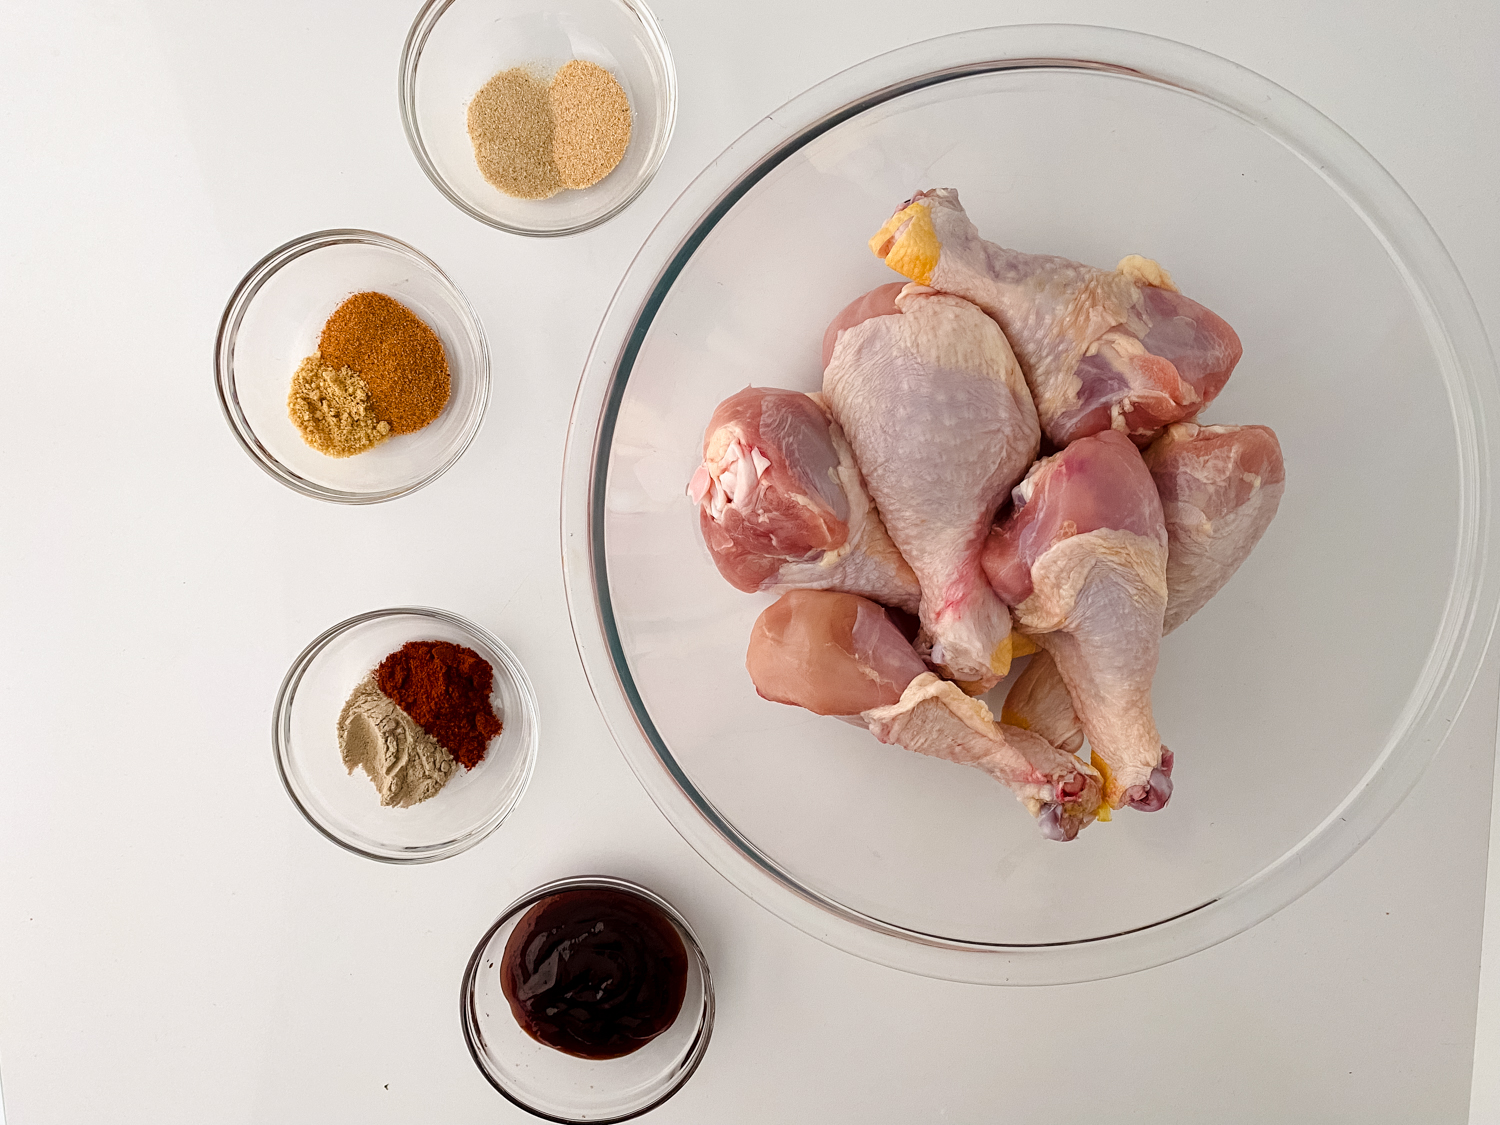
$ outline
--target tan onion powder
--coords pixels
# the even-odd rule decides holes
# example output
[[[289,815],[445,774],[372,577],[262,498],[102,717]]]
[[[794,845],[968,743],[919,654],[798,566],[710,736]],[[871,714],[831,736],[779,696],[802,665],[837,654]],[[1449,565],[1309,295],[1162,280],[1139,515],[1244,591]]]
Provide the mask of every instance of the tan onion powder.
[[[505,194],[522,199],[546,199],[564,188],[553,158],[554,124],[548,85],[526,69],[518,67],[500,72],[488,81],[471,100],[467,113],[467,123],[478,166],[486,180]]]
[[[499,72],[476,93],[467,110],[467,124],[477,164],[486,181],[504,193],[520,199],[545,199],[564,189],[581,189],[599,182],[621,162],[629,143],[633,123],[629,101],[621,85],[607,69],[590,62],[572,60],[559,69],[549,82],[542,81],[530,68],[518,67]]]
[[[574,60],[562,67],[553,78],[549,90],[554,121],[553,158],[563,186],[574,189],[586,188],[603,179],[620,163],[628,145],[631,133],[631,109],[623,89],[610,72],[594,63]]]

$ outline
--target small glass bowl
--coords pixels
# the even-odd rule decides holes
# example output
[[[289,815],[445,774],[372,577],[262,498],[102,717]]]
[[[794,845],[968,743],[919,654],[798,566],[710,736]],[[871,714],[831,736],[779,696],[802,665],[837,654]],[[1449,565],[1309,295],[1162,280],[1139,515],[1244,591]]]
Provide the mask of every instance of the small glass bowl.
[[[478,942],[465,971],[460,992],[460,1015],[465,1041],[478,1068],[495,1089],[520,1108],[549,1121],[600,1125],[632,1119],[662,1104],[685,1084],[704,1057],[713,1029],[715,1002],[708,962],[690,926],[668,902],[641,886],[609,875],[566,878],[535,888],[509,906]],[[631,1054],[607,1061],[572,1057],[531,1038],[516,1021],[501,988],[500,965],[507,940],[524,913],[546,896],[579,889],[608,889],[631,894],[659,908],[676,929],[688,954],[688,981],[682,1008],[674,1025]]]
[[[542,237],[569,235],[597,226],[620,212],[641,194],[658,169],[674,128],[677,96],[675,69],[666,43],[648,7],[637,0],[428,0],[414,21],[402,52],[399,101],[406,135],[418,162],[437,188],[460,209],[484,223],[512,233]],[[510,198],[486,181],[479,171],[467,129],[466,110],[474,94],[496,73],[515,66],[554,68],[574,58],[603,65],[622,84],[633,111],[632,135],[623,160],[612,172],[590,188],[563,191],[544,201]]]
[[[411,246],[388,236],[364,230],[343,229],[314,232],[283,245],[258,262],[238,285],[223,313],[216,346],[215,371],[221,407],[240,444],[265,471],[292,489],[324,501],[349,504],[373,504],[413,492],[441,476],[456,462],[478,432],[489,396],[490,356],[482,325],[463,294],[436,264]],[[350,294],[376,290],[399,301],[435,330],[447,354],[451,395],[440,417],[419,431],[392,437],[364,453],[345,458],[328,457],[307,445],[289,416],[287,402],[292,376],[303,359],[317,351],[319,336],[328,317]]]
[[[273,712],[272,743],[278,770],[292,801],[314,827],[335,843],[366,858],[395,863],[421,863],[446,858],[468,849],[497,828],[521,798],[532,776],[537,750],[537,707],[531,684],[513,653],[491,634],[461,617],[431,608],[405,607],[366,612],[332,627],[313,640],[293,663],[281,685]],[[375,788],[362,769],[346,772],[339,751],[336,728],[338,716],[353,688],[387,656],[408,641],[441,640],[469,647],[489,662],[495,674],[491,702],[504,727],[475,767],[457,772],[437,795],[408,808],[381,807]]]

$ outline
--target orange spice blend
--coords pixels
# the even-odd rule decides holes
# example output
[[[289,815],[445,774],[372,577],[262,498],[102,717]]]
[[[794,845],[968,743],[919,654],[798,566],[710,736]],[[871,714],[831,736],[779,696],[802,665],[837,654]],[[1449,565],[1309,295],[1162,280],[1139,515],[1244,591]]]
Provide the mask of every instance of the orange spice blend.
[[[403,304],[380,292],[361,292],[346,299],[329,318],[321,333],[318,350],[324,363],[336,369],[349,368],[366,382],[375,417],[390,424],[392,434],[413,433],[439,417],[450,396],[450,381],[448,365],[442,343],[434,331]]]

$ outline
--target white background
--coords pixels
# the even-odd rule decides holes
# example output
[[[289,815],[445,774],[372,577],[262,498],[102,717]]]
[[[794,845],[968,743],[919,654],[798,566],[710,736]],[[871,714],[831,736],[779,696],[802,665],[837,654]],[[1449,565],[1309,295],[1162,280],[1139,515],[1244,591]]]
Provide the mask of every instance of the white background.
[[[592,333],[636,246],[694,173],[755,120],[833,71],[922,37],[1001,22],[1069,21],[1111,24],[1175,38],[1250,66],[1315,105],[1371,150],[1424,209],[1464,273],[1493,338],[1499,338],[1500,6],[1487,4],[1024,0],[1003,4],[950,0],[655,0],[680,73],[680,124],[659,177],[630,210],[601,229],[563,241],[527,241],[482,228],[446,203],[420,173],[399,129],[394,78],[412,2],[4,1],[0,41],[0,325],[6,486],[0,511],[0,697],[5,705],[0,793],[0,1074],[8,1122],[485,1122],[527,1119],[489,1090],[466,1055],[456,1019],[457,980],[473,943],[505,902],[549,877],[599,870],[643,880],[682,908],[705,941],[719,994],[718,1030],[700,1073],[654,1122],[1308,1121],[1462,1122],[1469,1113],[1497,681],[1494,661],[1429,777],[1365,849],[1317,890],[1249,933],[1186,961],[1108,983],[1039,990],[995,990],[927,981],[856,961],[791,929],[740,896],[692,854],[645,798],[603,729],[572,647],[558,566],[557,505],[567,411]],[[330,226],[368,226],[414,243],[453,275],[485,321],[496,365],[486,426],[458,466],[427,491],[372,510],[345,510],[293,495],[252,466],[225,428],[211,386],[212,338],[225,298],[248,265],[289,237]],[[288,803],[269,760],[269,708],[285,666],[322,627],[367,608],[428,603],[472,617],[507,640],[531,672],[541,703],[543,748],[533,786],[512,819],[472,852],[434,866],[396,869],[346,855],[312,832]],[[1500,1121],[1500,996],[1486,1026],[1474,1120]]]

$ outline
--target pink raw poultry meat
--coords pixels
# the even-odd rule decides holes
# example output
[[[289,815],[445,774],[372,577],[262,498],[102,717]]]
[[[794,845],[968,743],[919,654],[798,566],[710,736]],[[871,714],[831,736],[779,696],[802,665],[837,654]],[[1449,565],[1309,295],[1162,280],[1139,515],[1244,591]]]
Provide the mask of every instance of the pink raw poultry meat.
[[[814,591],[792,591],[762,613],[753,630],[745,662],[759,693],[765,698],[830,715],[859,716],[880,741],[896,744],[912,751],[979,768],[1012,789],[1038,820],[1042,833],[1052,839],[1069,840],[1093,820],[1103,798],[1099,773],[1029,732],[995,723],[985,705],[929,672],[913,648],[879,605],[853,595]]]
[[[880,605],[856,595],[809,590],[791,590],[763,612],[754,625],[745,662],[759,695],[769,700],[799,706],[821,715],[852,717],[870,709],[897,703],[909,682],[929,669]]]
[[[1273,519],[1285,487],[1285,468],[1275,432],[1264,426],[1202,426],[1186,423],[1174,425],[1145,452],[1144,459],[1161,497],[1168,542],[1167,581],[1168,598],[1162,632],[1167,635],[1192,616],[1220,590],[1248,556]],[[1081,746],[1084,735],[1065,685],[1050,655],[1039,653],[1011,687],[1003,708],[1003,720],[1024,726],[1071,753]]]
[[[877,316],[890,315],[901,312],[895,300],[907,283],[895,282],[878,287],[853,301],[836,315],[825,331],[822,349],[822,365],[825,371],[831,361],[839,335],[844,331]]]
[[[1017,510],[992,532],[984,552],[984,568],[998,594],[1014,609],[1018,625],[1056,662],[1095,755],[1105,766],[1105,798],[1114,809],[1127,804],[1149,811],[1162,807],[1171,793],[1170,758],[1162,747],[1152,713],[1150,693],[1158,657],[1166,599],[1167,542],[1160,499],[1139,452],[1123,434],[1108,430],[1076,441],[1061,452],[1037,463],[1013,495]]]
[[[1079,753],[1085,741],[1084,730],[1055,662],[1047,651],[1038,651],[1031,659],[1012,684],[1006,696],[1002,709],[1002,721],[1034,732],[1055,746],[1070,753]]]
[[[894,313],[884,291],[859,299],[829,327],[834,341],[824,379],[825,399],[848,440],[889,533],[921,583],[920,618],[936,664],[957,680],[986,687],[1004,675],[1010,662],[1010,616],[983,576],[979,560],[988,528],[1000,503],[1037,454],[1040,434],[1030,396],[1010,348],[993,321],[967,301],[910,284],[894,297]]]
[[[915,576],[894,546],[868,496],[848,443],[817,398],[796,391],[750,387],[721,402],[711,419],[704,439],[704,460],[689,484],[689,496],[700,505],[700,531],[721,574],[738,589],[749,592],[794,587],[846,590],[915,612],[921,595]]]
[[[1285,489],[1285,467],[1275,431],[1263,426],[1206,426],[1174,424],[1143,455],[1162,500],[1169,541],[1167,578],[1169,597],[1163,629],[1168,634],[1200,610],[1222,587],[1251,553],[1274,517]]]
[[[1058,446],[1112,427],[1144,443],[1167,424],[1192,418],[1219,393],[1241,355],[1240,341],[1230,326],[1212,312],[1177,292],[1168,274],[1151,260],[1132,255],[1110,272],[1054,256],[1026,254],[984,241],[965,213],[954,189],[917,192],[870,241],[875,252],[897,271],[925,285],[966,298],[994,317],[1005,333],[1025,373],[1044,432]]]

